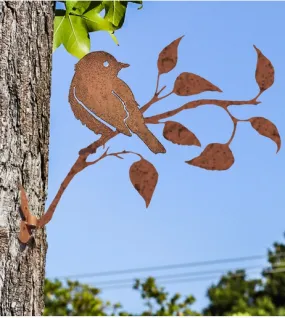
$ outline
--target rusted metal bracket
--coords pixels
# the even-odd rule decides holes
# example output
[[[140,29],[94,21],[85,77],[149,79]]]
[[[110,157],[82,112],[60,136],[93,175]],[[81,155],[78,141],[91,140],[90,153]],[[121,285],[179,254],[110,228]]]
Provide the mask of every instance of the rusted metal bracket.
[[[38,225],[39,221],[37,217],[31,214],[30,211],[28,204],[28,200],[24,189],[21,184],[19,186],[21,203],[20,204],[22,215],[23,218],[20,225],[20,232],[18,237],[21,242],[26,244],[31,239],[32,235],[32,230],[38,227]]]

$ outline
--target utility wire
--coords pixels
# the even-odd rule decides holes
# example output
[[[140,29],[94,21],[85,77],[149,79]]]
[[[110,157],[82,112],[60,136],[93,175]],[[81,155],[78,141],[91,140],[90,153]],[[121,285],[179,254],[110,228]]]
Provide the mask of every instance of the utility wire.
[[[69,275],[54,277],[48,279],[59,279],[80,278],[85,278],[97,276],[97,277],[102,276],[108,276],[125,274],[154,271],[174,269],[192,267],[197,267],[211,265],[228,263],[239,262],[258,260],[264,259],[267,256],[263,255],[252,255],[254,256],[241,257],[231,258],[219,259],[206,261],[194,262],[175,264],[149,267],[133,268],[121,270],[113,270],[100,272],[88,273]],[[282,254],[285,255],[285,253]]]
[[[228,272],[234,271],[241,270],[240,268],[236,268],[234,269],[221,269],[217,270],[207,271],[189,272],[176,274],[168,275],[164,275],[156,276],[155,278],[156,280],[165,279],[181,278],[186,277],[197,276],[211,274],[217,274],[222,275],[225,273],[227,273],[232,276],[240,275],[244,275],[243,274],[231,273]],[[119,280],[113,280],[97,282],[91,283],[97,286],[106,285],[115,285],[125,283],[132,283],[136,280],[134,279],[123,279]],[[246,271],[250,271],[255,270],[254,273],[258,268],[259,272],[263,270],[264,269],[260,266],[253,266],[245,268],[241,269],[244,270],[247,275]],[[285,271],[285,266],[280,267],[273,270],[276,273]],[[144,280],[148,278],[146,277],[137,278],[140,280]],[[272,270],[268,270],[270,271],[265,271],[266,274],[272,272]],[[195,277],[198,278],[200,277]],[[110,287],[112,286],[107,286]]]
[[[206,271],[194,271],[175,274],[160,275],[156,276],[155,277],[156,280],[163,279],[174,278],[178,278],[192,276],[196,276],[211,274],[221,274],[224,272],[226,272],[240,270],[240,268],[230,268],[225,269],[221,269]],[[148,278],[146,277],[140,277],[136,278],[130,278],[113,280],[101,281],[95,282],[91,284],[98,285],[103,285],[127,283],[131,281],[133,282],[136,279],[142,280]],[[243,268],[243,270],[247,270],[258,269],[262,270],[262,266],[251,266],[249,267]]]
[[[201,277],[185,279],[175,279],[167,280],[159,282],[161,284],[175,284],[179,283],[196,282],[213,280],[219,278],[219,276],[215,275],[216,276],[211,276]],[[104,291],[105,290],[121,289],[126,288],[132,288],[133,286],[129,284],[124,284],[120,285],[108,286],[102,288],[98,286],[98,288]],[[280,268],[280,269],[265,271],[265,274],[272,274],[272,275],[285,272],[285,268]],[[237,277],[245,275],[242,273],[235,273],[237,274],[232,274],[231,277]],[[255,271],[255,272],[251,274],[260,274],[260,272]]]
[[[214,275],[216,276],[211,275],[213,276],[200,277],[200,278],[181,279],[176,280],[164,281],[160,282],[160,284],[170,284],[177,283],[192,282],[196,282],[213,280],[217,278],[218,276]],[[134,286],[130,284],[121,284],[123,285],[118,285],[102,287],[96,286],[98,288],[103,291],[108,290],[123,289],[127,288],[131,288]]]

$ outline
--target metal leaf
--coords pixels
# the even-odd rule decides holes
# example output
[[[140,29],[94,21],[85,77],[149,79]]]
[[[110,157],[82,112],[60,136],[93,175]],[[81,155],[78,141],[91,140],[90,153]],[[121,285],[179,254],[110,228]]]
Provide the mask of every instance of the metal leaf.
[[[271,87],[274,82],[274,68],[272,64],[269,59],[266,58],[259,49],[255,46],[254,47],[257,53],[258,57],[255,76],[256,80],[256,81],[259,87],[261,92],[262,92]]]
[[[151,163],[144,159],[142,159],[138,161],[133,163],[130,168],[129,172],[130,180],[134,187],[143,198],[145,200],[146,206],[147,208],[149,205],[151,200],[156,186],[158,181],[158,174],[155,168]]]
[[[200,76],[192,73],[184,72],[179,75],[176,80],[174,84],[174,92],[176,95],[183,96],[188,96],[198,94],[207,91],[215,91],[222,92],[220,88],[219,88]]]
[[[269,138],[276,143],[277,147],[277,152],[280,150],[281,146],[281,139],[277,128],[272,122],[265,118],[261,117],[254,117],[249,120],[252,126],[259,134]]]
[[[157,65],[159,73],[160,74],[168,73],[169,72],[176,66],[178,58],[178,46],[183,36],[182,36],[171,43],[162,50],[159,55]]]
[[[233,164],[234,162],[234,157],[231,150],[227,144],[212,143],[208,145],[200,155],[192,160],[186,161],[188,164],[208,170],[226,170],[230,168]]]
[[[190,146],[193,145],[201,147],[200,141],[197,138],[194,133],[193,133],[180,123],[173,121],[167,121],[165,124],[163,132],[163,136],[168,140],[175,144],[182,145],[186,145]]]

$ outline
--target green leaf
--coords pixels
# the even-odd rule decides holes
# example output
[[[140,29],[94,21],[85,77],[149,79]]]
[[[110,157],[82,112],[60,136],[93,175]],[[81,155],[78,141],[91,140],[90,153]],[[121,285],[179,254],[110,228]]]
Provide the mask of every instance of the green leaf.
[[[104,8],[105,10],[105,7],[103,3],[101,2],[103,1],[87,1],[91,4],[89,4],[87,12],[88,11],[93,10],[98,13],[102,11]]]
[[[132,3],[140,4],[140,7],[137,9],[140,10],[143,8],[143,1],[128,1]]]
[[[56,10],[55,13],[54,23],[54,27],[53,46],[53,52],[62,44],[63,40],[63,38],[62,38],[64,34],[63,31],[63,25],[65,17],[65,10]]]
[[[108,1],[76,1],[69,0],[65,1],[59,1],[65,3],[66,10],[56,10],[54,21],[54,31],[53,52],[62,44],[63,44],[67,51],[80,59],[90,51],[90,39],[88,33],[96,31],[107,31],[117,46],[119,44],[114,32],[122,27],[125,19],[125,15],[128,2],[131,2],[142,5],[142,1],[120,1],[116,0]],[[100,14],[105,8],[105,14],[103,18]]]
[[[66,16],[70,14],[69,13],[73,11],[73,7],[75,7],[75,6],[78,1],[67,1],[65,2],[66,10]]]
[[[78,15],[80,15],[84,14],[89,7],[90,7],[91,3],[91,1],[66,1],[66,11],[67,15],[70,13]],[[92,1],[95,2],[97,6],[98,4],[99,6],[100,2],[97,4],[96,2],[98,1]]]
[[[116,28],[117,29],[121,28],[124,22],[127,4],[127,3],[128,2],[124,1],[112,0],[114,1],[103,1],[105,8],[106,13],[104,17],[106,19],[113,24]]]
[[[119,43],[115,35],[113,34],[115,33],[110,32],[109,33],[111,37],[117,46],[118,44],[119,46]]]
[[[88,33],[87,27],[85,22],[80,16],[69,15],[67,18],[66,16],[62,24],[63,40],[63,44],[67,51],[71,54],[75,56],[80,59],[90,51],[90,39]]]
[[[100,12],[98,7],[95,8],[86,12],[82,17],[85,21],[89,32],[104,30],[105,31],[112,31],[112,33],[115,29],[115,27],[108,21],[102,17],[100,16],[99,12]]]

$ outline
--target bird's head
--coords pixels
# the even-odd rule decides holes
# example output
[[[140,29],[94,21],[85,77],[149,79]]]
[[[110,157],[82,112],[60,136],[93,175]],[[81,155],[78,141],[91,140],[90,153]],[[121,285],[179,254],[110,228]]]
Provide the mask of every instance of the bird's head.
[[[105,73],[109,75],[107,76],[117,76],[120,70],[124,68],[129,67],[129,64],[122,63],[117,61],[114,56],[106,52],[102,51],[95,51],[97,52],[92,52],[84,56],[76,65],[76,70],[79,68],[83,68],[90,72]]]

